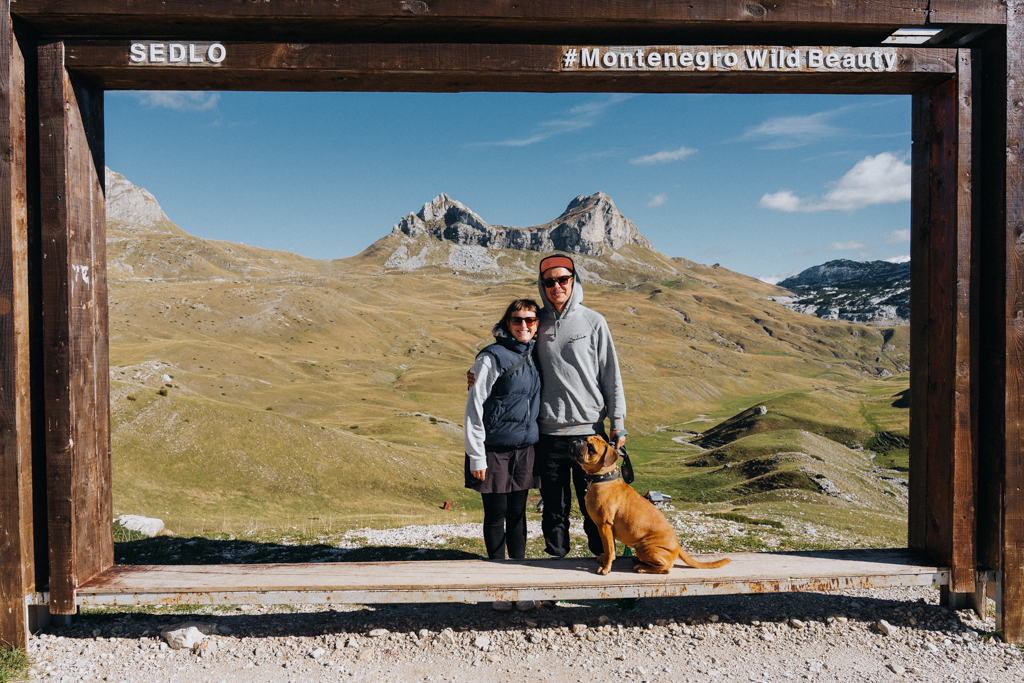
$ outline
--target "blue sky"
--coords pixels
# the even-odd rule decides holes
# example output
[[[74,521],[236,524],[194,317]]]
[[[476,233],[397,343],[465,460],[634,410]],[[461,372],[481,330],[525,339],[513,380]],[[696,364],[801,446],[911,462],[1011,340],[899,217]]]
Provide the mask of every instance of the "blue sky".
[[[154,194],[171,219],[192,235],[290,251],[318,259],[354,255],[389,232],[394,222],[444,191],[493,224],[531,226],[555,219],[575,196],[604,190],[661,252],[774,280],[831,259],[905,259],[909,253],[910,171],[910,98],[905,96],[654,95],[502,93],[427,94],[411,93],[110,93],[106,96],[106,164]]]

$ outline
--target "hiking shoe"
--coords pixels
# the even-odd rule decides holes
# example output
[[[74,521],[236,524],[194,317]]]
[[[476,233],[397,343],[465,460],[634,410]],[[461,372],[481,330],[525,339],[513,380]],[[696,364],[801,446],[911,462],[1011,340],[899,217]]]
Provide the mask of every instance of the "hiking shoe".
[[[519,600],[521,601],[516,601],[515,606],[518,611],[528,611],[534,609],[536,605],[535,601],[531,600]]]
[[[491,603],[494,610],[506,612],[512,610],[512,603],[508,601],[496,601]]]

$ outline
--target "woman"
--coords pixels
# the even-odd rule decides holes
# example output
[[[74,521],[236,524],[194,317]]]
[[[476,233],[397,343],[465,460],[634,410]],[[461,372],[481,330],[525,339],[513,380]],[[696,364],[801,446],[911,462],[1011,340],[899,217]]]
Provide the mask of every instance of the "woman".
[[[529,298],[512,301],[492,331],[496,341],[479,353],[473,366],[476,380],[468,395],[465,419],[465,486],[481,493],[484,507],[484,539],[489,559],[505,559],[506,548],[511,559],[524,559],[527,538],[526,505],[528,490],[540,484],[533,474],[534,446],[539,439],[538,422],[541,379],[532,357],[534,338],[538,324],[538,304]],[[507,604],[495,603],[495,607],[509,609]],[[520,608],[529,609],[525,602]]]

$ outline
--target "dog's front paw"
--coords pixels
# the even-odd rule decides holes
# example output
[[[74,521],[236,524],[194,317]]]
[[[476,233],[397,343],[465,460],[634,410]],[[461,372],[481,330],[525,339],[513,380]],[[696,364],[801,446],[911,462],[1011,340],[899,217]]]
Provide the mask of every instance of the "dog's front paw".
[[[601,564],[596,571],[599,575],[606,575],[610,573],[611,565],[607,565]]]

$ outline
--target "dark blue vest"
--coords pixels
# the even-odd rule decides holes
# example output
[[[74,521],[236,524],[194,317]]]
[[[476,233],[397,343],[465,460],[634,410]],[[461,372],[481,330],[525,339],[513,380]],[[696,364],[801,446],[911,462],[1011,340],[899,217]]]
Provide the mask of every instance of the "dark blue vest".
[[[483,407],[483,423],[486,431],[485,446],[489,449],[503,449],[533,445],[539,440],[538,420],[540,403],[540,375],[531,357],[508,377],[495,383]],[[532,354],[534,342],[522,342],[509,338],[498,338],[496,342],[486,347],[481,353],[490,353],[498,362],[498,371],[499,376],[518,363],[524,353]]]

